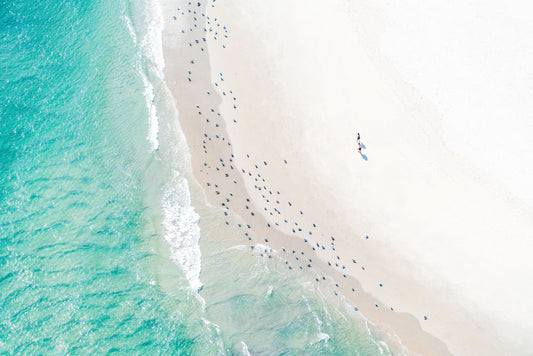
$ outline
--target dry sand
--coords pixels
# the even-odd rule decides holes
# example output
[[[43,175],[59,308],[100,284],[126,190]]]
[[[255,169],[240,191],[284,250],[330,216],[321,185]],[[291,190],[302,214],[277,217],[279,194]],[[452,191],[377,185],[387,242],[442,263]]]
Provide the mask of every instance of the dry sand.
[[[325,277],[338,285],[331,296],[344,297],[373,323],[396,336],[409,351],[425,354],[527,354],[527,339],[521,339],[531,327],[533,294],[528,284],[533,269],[528,259],[532,227],[531,208],[509,195],[501,185],[449,150],[442,138],[440,123],[443,114],[402,78],[377,48],[383,25],[379,12],[364,2],[350,5],[341,1],[327,3],[276,0],[265,3],[249,0],[205,3],[181,1],[163,3],[166,81],[178,104],[180,123],[191,150],[194,176],[204,189],[207,201],[228,216],[227,224],[233,223],[233,213],[245,220],[238,228],[249,245],[263,244],[284,252],[288,268],[314,270],[319,284]],[[361,132],[364,158],[357,151],[356,132]]]

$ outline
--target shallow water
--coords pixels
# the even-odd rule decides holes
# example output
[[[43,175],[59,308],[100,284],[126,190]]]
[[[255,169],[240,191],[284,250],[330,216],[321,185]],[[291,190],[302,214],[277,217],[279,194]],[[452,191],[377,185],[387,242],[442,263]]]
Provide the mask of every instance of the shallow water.
[[[45,3],[34,1],[4,3],[0,8],[0,59],[1,69],[0,101],[0,353],[45,354],[87,353],[242,354],[350,354],[373,355],[390,353],[380,337],[370,330],[361,316],[353,315],[341,302],[333,303],[326,301],[304,273],[286,271],[280,260],[252,254],[247,248],[224,248],[217,240],[216,231],[200,231],[197,212],[190,206],[188,154],[181,132],[174,122],[177,116],[162,79],[157,7],[150,1],[59,1]]]

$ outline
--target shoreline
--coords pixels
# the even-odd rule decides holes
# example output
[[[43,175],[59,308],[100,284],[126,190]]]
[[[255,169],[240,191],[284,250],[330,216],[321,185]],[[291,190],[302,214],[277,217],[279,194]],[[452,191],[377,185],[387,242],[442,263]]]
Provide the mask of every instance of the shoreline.
[[[256,244],[264,244],[276,249],[281,254],[283,250],[289,251],[293,250],[301,252],[313,259],[312,267],[320,281],[323,277],[333,284],[335,280],[343,278],[340,270],[328,270],[327,263],[318,258],[311,247],[302,239],[290,241],[291,237],[280,231],[272,231],[268,226],[268,222],[259,214],[251,215],[245,207],[239,206],[231,207],[231,213],[245,220],[251,227],[243,233],[243,237],[252,247]],[[441,350],[440,354],[444,355],[449,354],[444,344],[416,326],[417,322],[411,315],[403,313],[391,313],[385,310],[383,312],[390,315],[384,318],[390,324],[396,324],[395,327],[390,326],[384,327],[383,323],[375,322],[380,319],[372,308],[377,299],[363,291],[358,281],[349,275],[350,287],[344,286],[340,288],[338,294],[346,297],[350,296],[352,285],[356,290],[358,295],[357,299],[358,303],[357,310],[379,328],[395,337],[399,336],[396,330],[403,330],[401,326],[410,325],[409,332],[412,336],[403,335],[402,341],[410,338],[411,344],[407,346],[409,350],[421,353],[435,352],[435,350]],[[215,103],[222,98],[215,96],[215,88],[211,84],[211,78],[207,76],[203,79],[196,79],[195,83],[200,83],[197,93],[192,93],[191,98],[186,96],[191,93],[190,87],[186,87],[189,79],[181,77],[181,81],[173,81],[178,75],[176,66],[172,68],[167,65],[165,69],[165,75],[167,82],[177,101],[180,118],[180,124],[188,141],[192,139],[197,141],[204,134],[200,132],[199,125],[194,125],[194,121],[199,114],[195,105],[190,105],[190,100],[208,92],[202,93],[206,87],[213,92],[209,97]],[[209,174],[204,163],[217,164],[221,157],[206,156],[202,145],[189,143],[192,158],[194,178],[201,188],[208,204],[214,207],[230,207],[225,202],[220,202],[218,191],[244,197],[250,196],[241,182],[235,185],[220,183],[226,180],[219,177],[209,179]],[[231,157],[232,153],[231,146],[224,141],[218,143],[218,156]],[[203,68],[196,77],[210,73],[209,62],[205,59],[194,59],[196,65],[202,64]],[[298,268],[295,261],[294,257],[290,268]],[[208,129],[208,136],[213,137],[212,129]],[[204,97],[198,101],[204,102],[203,108],[207,105]],[[185,67],[188,61],[184,58],[181,63]],[[216,190],[204,188],[213,186],[217,184]],[[168,46],[165,50],[166,57],[170,51]],[[394,322],[389,318],[393,315],[397,318]],[[260,236],[267,236],[268,241],[264,241]],[[412,328],[418,328],[418,334],[413,332]],[[255,204],[254,198],[244,198],[244,200],[249,199]],[[200,198],[197,191],[196,199]],[[176,48],[172,50],[177,55]],[[179,89],[179,85],[186,86]],[[221,121],[218,126],[223,126]],[[182,101],[185,105],[179,105]],[[167,57],[165,63],[169,62]],[[199,160],[201,156],[203,163]],[[348,301],[353,302],[348,297]]]
[[[490,324],[485,324],[486,320],[473,318],[475,313],[465,311],[471,306],[454,305],[454,300],[447,298],[454,293],[444,285],[427,288],[422,281],[416,266],[385,243],[371,236],[368,240],[364,238],[363,226],[354,228],[349,216],[339,216],[334,204],[315,204],[332,200],[323,193],[328,191],[314,179],[309,179],[300,173],[306,169],[299,147],[291,146],[290,139],[266,120],[261,121],[262,128],[252,121],[243,125],[241,118],[249,117],[265,105],[265,95],[246,91],[248,82],[255,82],[253,77],[244,78],[230,62],[238,52],[233,52],[225,59],[219,52],[228,49],[213,36],[209,37],[201,33],[202,25],[223,29],[219,22],[201,16],[205,4],[198,8],[197,14],[189,13],[182,16],[176,10],[177,4],[161,4],[166,7],[164,37],[165,77],[178,105],[180,123],[191,151],[194,178],[200,184],[209,204],[245,219],[246,225],[241,227],[243,239],[252,245],[264,244],[281,251],[286,248],[285,257],[292,268],[309,268],[315,272],[320,283],[322,277],[340,285],[333,293],[344,296],[353,306],[378,327],[400,338],[403,345],[413,352],[428,354],[462,353],[460,348],[471,342],[479,352],[481,345],[485,345],[486,354],[497,353],[502,341],[493,337]],[[267,143],[271,133],[278,132],[283,138],[266,153],[259,142],[254,146],[243,132],[264,131]],[[241,106],[241,92],[248,100],[247,104],[260,103],[259,107]],[[296,258],[290,251],[302,252],[306,260]],[[461,335],[446,339],[441,336],[449,334],[450,330]],[[269,108],[269,115],[280,115],[276,108]],[[275,187],[290,188],[290,196],[283,189],[279,194]],[[228,69],[211,73],[211,67]],[[364,215],[355,221],[363,222]],[[221,30],[219,40],[226,33]]]

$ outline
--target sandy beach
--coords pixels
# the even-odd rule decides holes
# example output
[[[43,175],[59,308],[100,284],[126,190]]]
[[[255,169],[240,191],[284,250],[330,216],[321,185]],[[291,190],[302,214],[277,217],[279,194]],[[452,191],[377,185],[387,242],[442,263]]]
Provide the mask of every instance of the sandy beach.
[[[496,176],[490,174],[450,147],[445,135],[448,113],[436,104],[399,69],[381,47],[389,23],[382,9],[366,2],[351,4],[340,1],[329,3],[295,1],[288,3],[277,0],[268,3],[239,0],[228,2],[218,0],[209,2],[167,1],[161,2],[165,27],[163,35],[166,81],[177,103],[180,123],[191,151],[194,177],[203,190],[194,203],[215,206],[224,220],[220,236],[237,231],[251,250],[259,245],[277,250],[289,269],[312,271],[316,276],[314,283],[328,283],[331,298],[344,298],[359,312],[402,344],[407,353],[430,355],[477,355],[526,354],[532,345],[527,336],[533,329],[533,263],[528,256],[532,250],[533,208]],[[357,132],[361,134],[361,154],[358,150]]]

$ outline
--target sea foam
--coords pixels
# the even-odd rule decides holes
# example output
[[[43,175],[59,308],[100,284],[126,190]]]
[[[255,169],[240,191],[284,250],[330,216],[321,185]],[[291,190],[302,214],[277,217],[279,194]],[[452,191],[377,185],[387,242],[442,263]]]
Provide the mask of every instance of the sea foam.
[[[157,114],[157,110],[155,104],[155,99],[154,88],[152,84],[141,69],[139,72],[144,85],[144,89],[143,93],[144,95],[149,116],[149,129],[147,138],[150,143],[152,151],[158,150],[159,146],[159,142],[158,138],[159,130],[159,119]]]
[[[188,149],[182,136],[183,132],[165,132],[164,136],[171,139],[165,143],[164,149],[165,153],[161,152],[161,157],[171,170],[169,180],[164,186],[161,201],[162,235],[170,247],[171,258],[183,271],[193,290],[198,291],[203,286],[200,280],[201,260],[201,254],[199,246],[200,230],[198,225],[199,217],[191,205],[188,181],[182,173],[186,171],[191,163],[187,161]],[[147,138],[151,146],[152,151],[160,150],[160,125],[171,131],[174,126],[168,124],[177,119],[178,113],[174,105],[170,92],[165,83],[164,70],[164,62],[162,38],[164,25],[161,8],[159,2],[154,0],[142,1],[145,22],[142,26],[142,35],[138,34],[138,41],[142,54],[142,64],[139,68],[139,73],[144,85],[144,95],[148,112],[149,127]]]
[[[163,235],[170,247],[172,259],[182,268],[188,281],[193,289],[198,290],[203,286],[199,278],[201,267],[201,252],[198,244],[200,236],[200,229],[198,225],[199,217],[190,204],[188,181],[176,170],[173,179],[167,184],[163,198],[162,205],[162,218]]]
[[[125,15],[121,17],[123,18],[123,19],[129,32],[129,34],[134,44],[137,44],[137,36],[133,28],[133,26],[131,20],[128,16]]]
[[[146,11],[146,19],[147,21],[145,31],[140,41],[140,47],[143,54],[144,63],[146,67],[147,75],[140,69],[140,75],[143,81],[145,89],[144,94],[146,101],[146,106],[149,113],[149,126],[148,139],[153,150],[157,150],[159,147],[158,133],[159,135],[159,120],[157,110],[153,83],[149,80],[149,76],[153,76],[156,81],[164,82],[164,61],[162,39],[162,33],[164,24],[160,7],[158,2],[153,0],[145,3]]]

